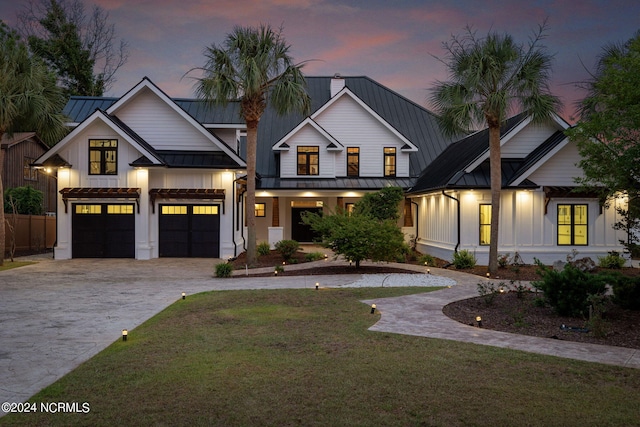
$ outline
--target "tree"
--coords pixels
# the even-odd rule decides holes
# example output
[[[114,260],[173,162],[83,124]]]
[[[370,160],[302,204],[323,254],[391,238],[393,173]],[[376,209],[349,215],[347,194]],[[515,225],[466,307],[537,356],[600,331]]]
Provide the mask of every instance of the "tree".
[[[43,192],[28,185],[22,187],[10,188],[5,191],[4,198],[4,205],[5,213],[10,213],[15,211],[16,214],[29,215],[42,215],[44,211],[43,202]]]
[[[246,218],[248,231],[247,236],[247,263],[252,264],[256,262],[255,200],[257,139],[258,125],[262,115],[269,104],[280,116],[297,110],[307,115],[310,108],[310,100],[306,90],[306,83],[301,70],[303,64],[295,64],[289,54],[290,47],[285,41],[282,35],[282,29],[275,31],[268,25],[263,24],[258,27],[236,27],[227,37],[222,45],[213,45],[205,49],[206,64],[202,69],[204,76],[197,79],[196,95],[209,103],[226,105],[230,100],[239,100],[241,117],[245,120],[247,131],[246,163],[247,167]]]
[[[26,45],[22,42],[17,34],[0,21],[0,140],[5,133],[10,135],[14,132],[27,129],[36,131],[45,141],[51,144],[60,139],[66,131],[65,124],[65,119],[61,112],[65,104],[65,99],[60,89],[56,84],[56,78],[41,61],[30,54]],[[5,226],[4,209],[0,209],[0,265],[3,264],[5,248]],[[4,160],[4,150],[0,149],[0,200],[4,200],[3,189],[1,177]]]
[[[368,214],[379,220],[383,220],[388,219],[393,220],[397,220],[400,215],[398,205],[404,198],[404,191],[399,187],[385,187],[378,191],[365,194],[359,202],[354,207],[356,213]]]
[[[502,122],[517,108],[530,113],[534,121],[539,122],[550,118],[560,105],[560,100],[549,92],[548,84],[553,56],[545,52],[545,48],[541,43],[545,36],[546,24],[542,24],[527,45],[516,43],[510,35],[491,32],[481,39],[469,26],[461,36],[453,36],[449,42],[442,43],[447,55],[442,62],[446,65],[450,80],[446,82],[438,81],[432,90],[430,99],[439,118],[442,130],[448,135],[455,136],[478,127],[488,127],[489,135],[491,198],[492,209],[489,260],[489,271],[493,273],[497,271],[498,244],[501,190],[502,186],[501,176],[500,128]]]
[[[577,180],[583,187],[599,192],[601,199],[611,201],[618,193],[625,193],[628,199],[627,207],[617,206],[621,219],[614,227],[627,231],[628,240],[622,242],[630,252],[637,253],[638,248],[636,232],[640,222],[640,31],[624,43],[610,44],[605,46],[590,80],[580,86],[588,91],[586,95],[579,105],[580,121],[565,133],[577,143],[582,159],[579,163],[584,172],[584,178]]]
[[[354,211],[350,214],[345,210],[338,208],[337,212],[326,215],[309,212],[303,215],[302,221],[310,226],[322,239],[323,246],[330,248],[336,254],[342,255],[356,264],[357,269],[360,265],[360,261],[368,259],[375,261],[394,261],[404,248],[404,235],[396,223],[399,216],[399,204],[403,197],[402,189],[398,187],[386,187],[376,192],[366,194],[355,206]]]
[[[79,0],[30,0],[18,17],[21,33],[28,41],[29,47],[38,56],[58,75],[67,95],[102,96],[104,92],[109,90],[115,81],[115,74],[119,68],[125,64],[128,58],[128,44],[122,39],[116,47],[116,36],[114,24],[108,24],[108,13],[98,6],[94,6],[89,16],[85,13],[84,4]]]

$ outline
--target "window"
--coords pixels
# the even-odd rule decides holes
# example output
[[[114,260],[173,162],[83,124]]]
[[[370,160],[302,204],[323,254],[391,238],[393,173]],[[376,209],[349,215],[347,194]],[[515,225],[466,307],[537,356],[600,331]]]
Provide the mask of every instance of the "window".
[[[100,205],[88,205],[76,204],[75,206],[76,214],[101,214],[102,210],[102,206]]]
[[[355,209],[355,203],[346,203],[345,206],[345,211],[349,217],[350,216],[353,214],[353,213]]]
[[[479,245],[489,245],[490,243],[491,214],[491,204],[482,204],[478,207],[480,208],[479,215]]]
[[[319,175],[319,146],[298,146],[297,149],[297,175]]]
[[[161,213],[164,215],[186,215],[187,213],[187,206],[181,205],[183,206],[177,205],[163,205],[161,209]]]
[[[113,175],[117,174],[117,140],[108,140],[89,140],[89,175]]]
[[[266,215],[266,210],[265,203],[256,203],[255,206],[255,216],[258,217],[265,217]]]
[[[588,213],[588,205],[584,204],[558,204],[558,245],[588,245],[587,235]]]
[[[390,148],[386,147],[388,148],[384,148],[384,177],[396,177],[396,148]]]
[[[133,205],[129,204],[125,205],[108,205],[107,208],[107,213],[110,214],[133,214]]]
[[[34,159],[29,157],[24,157],[23,160],[23,178],[26,180],[37,181],[38,177],[37,172],[37,170],[32,167],[31,166],[31,165],[34,161]]]
[[[192,211],[194,215],[218,215],[218,206],[208,205],[203,205],[201,206],[193,206]]]
[[[347,147],[347,176],[352,177],[359,177],[359,147]]]

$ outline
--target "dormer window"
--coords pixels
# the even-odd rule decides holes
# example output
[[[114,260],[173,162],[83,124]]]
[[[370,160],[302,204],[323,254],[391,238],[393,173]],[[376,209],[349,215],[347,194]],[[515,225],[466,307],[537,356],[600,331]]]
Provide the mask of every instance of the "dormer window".
[[[93,139],[89,141],[89,175],[117,175],[117,140],[105,139]]]
[[[396,177],[396,148],[390,147],[384,147],[384,177]]]
[[[297,175],[319,175],[319,146],[297,146]]]
[[[359,177],[359,147],[347,147],[347,177]]]

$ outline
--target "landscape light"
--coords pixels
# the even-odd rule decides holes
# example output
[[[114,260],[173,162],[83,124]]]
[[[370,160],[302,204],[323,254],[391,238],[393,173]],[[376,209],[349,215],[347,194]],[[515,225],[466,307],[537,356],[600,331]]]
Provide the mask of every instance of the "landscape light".
[[[372,304],[371,307],[371,314],[374,314],[377,307],[377,305],[376,304]]]
[[[490,278],[490,272],[487,272],[486,275],[487,278]]]
[[[315,284],[315,289],[318,290],[319,288],[319,284],[317,281]]]
[[[427,274],[430,274],[430,270],[429,267],[427,270]]]
[[[186,293],[184,292],[182,292],[182,299],[184,300],[186,297]]]
[[[276,268],[274,271],[274,276],[277,276],[278,275],[278,271]]]
[[[127,329],[123,329],[122,332],[122,341],[127,341],[128,334],[128,330]]]
[[[481,316],[477,316],[476,319],[477,324],[481,329],[482,325],[482,320]]]

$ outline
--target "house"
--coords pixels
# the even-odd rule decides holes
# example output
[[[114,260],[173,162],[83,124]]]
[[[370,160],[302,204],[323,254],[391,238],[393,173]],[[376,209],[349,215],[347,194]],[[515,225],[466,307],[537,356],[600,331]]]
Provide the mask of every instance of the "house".
[[[37,136],[35,132],[20,132],[14,133],[11,137],[5,133],[0,142],[2,151],[4,149],[4,163],[2,169],[2,180],[4,189],[30,186],[42,192],[43,196],[44,212],[55,212],[56,197],[57,197],[56,191],[55,178],[47,173],[41,173],[30,165],[50,148]]]
[[[241,244],[234,226],[237,179],[244,173],[245,163],[236,152],[235,132],[220,131],[227,139],[221,139],[186,112],[148,79],[144,79],[119,99],[85,98],[70,101],[65,112],[72,120],[81,117],[81,121],[69,123],[73,131],[35,162],[38,166],[58,168],[58,239],[54,254],[57,259],[85,257],[118,257],[144,259],[163,257],[228,257],[233,255]]]
[[[239,114],[239,104],[233,101],[224,106],[212,106],[195,99],[171,98],[146,78],[120,98],[96,97],[72,97],[65,108],[72,132],[37,161],[37,165],[58,167],[58,245],[55,258],[90,257],[132,257],[143,259],[171,256],[232,258],[244,250],[245,126]],[[263,115],[258,130],[256,212],[256,239],[274,244],[284,238],[311,243],[315,235],[299,221],[303,213],[351,208],[364,194],[388,186],[400,186],[407,194],[399,224],[421,251],[447,259],[458,249],[471,249],[483,264],[487,259],[490,210],[488,170],[488,132],[484,129],[455,142],[442,134],[432,113],[371,79],[336,75],[329,77],[306,77],[312,107],[310,115],[292,114],[281,117],[268,107]],[[525,114],[508,120],[502,130],[504,190],[501,218],[500,252],[518,253],[526,262],[562,259],[573,249],[594,255],[621,249],[617,232],[610,227],[616,219],[615,209],[602,207],[593,195],[572,192],[573,178],[582,172],[574,165],[579,157],[576,147],[562,134],[568,125],[558,117],[543,125],[533,124]]]
[[[583,176],[582,170],[577,166],[580,156],[576,145],[563,134],[569,125],[557,116],[543,124],[534,124],[526,113],[508,119],[501,128],[502,179],[503,186],[500,217],[499,254],[519,255],[521,261],[530,265],[536,258],[547,264],[563,259],[575,249],[580,255],[593,257],[606,255],[608,251],[623,251],[620,241],[626,239],[624,234],[611,226],[619,220],[616,207],[626,202],[621,197],[606,208],[594,193],[577,192],[574,178]],[[450,145],[425,170],[407,194],[417,208],[420,227],[416,230],[418,250],[450,260],[454,251],[465,249],[474,253],[481,265],[487,265],[490,240],[491,203],[489,165],[489,137],[486,128]]]

